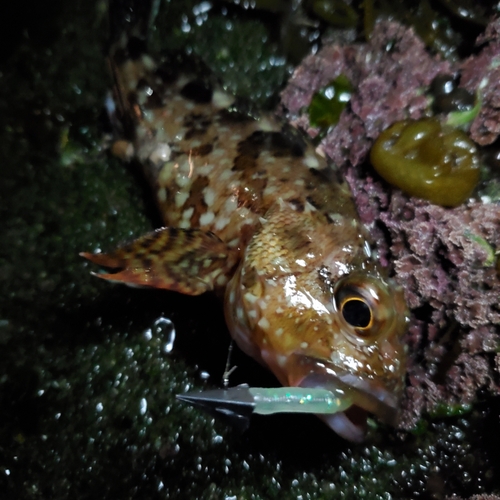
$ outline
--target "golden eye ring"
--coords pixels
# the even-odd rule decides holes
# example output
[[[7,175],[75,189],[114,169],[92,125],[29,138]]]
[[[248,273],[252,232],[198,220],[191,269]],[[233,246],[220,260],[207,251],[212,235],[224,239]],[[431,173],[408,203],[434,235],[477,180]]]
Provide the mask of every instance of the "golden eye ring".
[[[357,296],[348,296],[343,299],[339,308],[344,320],[360,334],[362,335],[373,327],[374,321],[372,309],[364,298]]]

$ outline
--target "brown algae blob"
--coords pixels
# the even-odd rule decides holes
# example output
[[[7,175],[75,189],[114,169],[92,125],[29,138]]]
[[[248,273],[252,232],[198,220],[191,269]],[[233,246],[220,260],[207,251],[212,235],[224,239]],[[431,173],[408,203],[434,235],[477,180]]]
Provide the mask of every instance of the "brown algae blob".
[[[435,119],[422,119],[417,121],[406,120],[397,122],[381,133],[372,148],[370,158],[375,170],[388,182],[410,195],[426,199],[436,204],[449,207],[460,205],[470,196],[478,182],[480,174],[477,150],[473,141],[462,131],[445,126]]]

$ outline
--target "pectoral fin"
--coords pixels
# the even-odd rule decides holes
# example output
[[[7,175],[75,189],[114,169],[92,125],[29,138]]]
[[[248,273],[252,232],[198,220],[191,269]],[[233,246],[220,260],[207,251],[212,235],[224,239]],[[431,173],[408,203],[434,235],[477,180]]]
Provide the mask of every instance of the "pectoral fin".
[[[116,270],[108,274],[94,274],[98,277],[131,285],[152,287],[171,290],[190,295],[197,295],[226,284],[237,261],[237,252],[232,250],[213,233],[194,229],[180,229],[167,227],[155,231],[119,248],[113,252],[106,254],[100,253],[94,254],[83,252],[79,255],[98,265]]]

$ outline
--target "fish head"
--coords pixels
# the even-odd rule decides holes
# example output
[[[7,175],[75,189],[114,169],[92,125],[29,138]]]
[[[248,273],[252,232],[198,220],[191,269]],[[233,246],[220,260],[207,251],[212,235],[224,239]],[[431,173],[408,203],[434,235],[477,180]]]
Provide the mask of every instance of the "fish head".
[[[227,288],[225,302],[226,319],[235,341],[245,352],[269,368],[283,385],[329,389],[345,398],[342,411],[319,416],[337,433],[348,440],[359,442],[365,437],[367,414],[374,414],[379,420],[392,425],[396,423],[406,370],[406,350],[403,340],[408,321],[408,313],[402,290],[392,279],[386,277],[378,266],[365,258],[360,258],[340,267],[331,265],[332,260],[330,252],[308,252],[315,255],[315,262],[293,267],[296,257],[291,260],[277,259],[272,246],[260,244],[258,254],[270,254],[273,265],[265,266],[264,262],[259,261],[252,246]],[[331,263],[327,267],[319,262]],[[344,258],[336,254],[335,259]]]

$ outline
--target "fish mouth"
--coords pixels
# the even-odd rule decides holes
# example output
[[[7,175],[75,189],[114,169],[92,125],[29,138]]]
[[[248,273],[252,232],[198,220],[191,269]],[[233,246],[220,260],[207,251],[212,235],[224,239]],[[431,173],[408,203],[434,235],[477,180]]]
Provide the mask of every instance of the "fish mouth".
[[[329,390],[340,398],[352,402],[345,410],[331,414],[322,414],[318,415],[326,424],[342,437],[353,442],[362,442],[366,434],[368,417],[371,413],[384,423],[395,426],[397,420],[399,405],[399,395],[385,388],[381,382],[376,380],[339,370],[335,365],[313,360],[312,365],[308,363],[310,370],[293,384],[305,388],[320,388]]]

